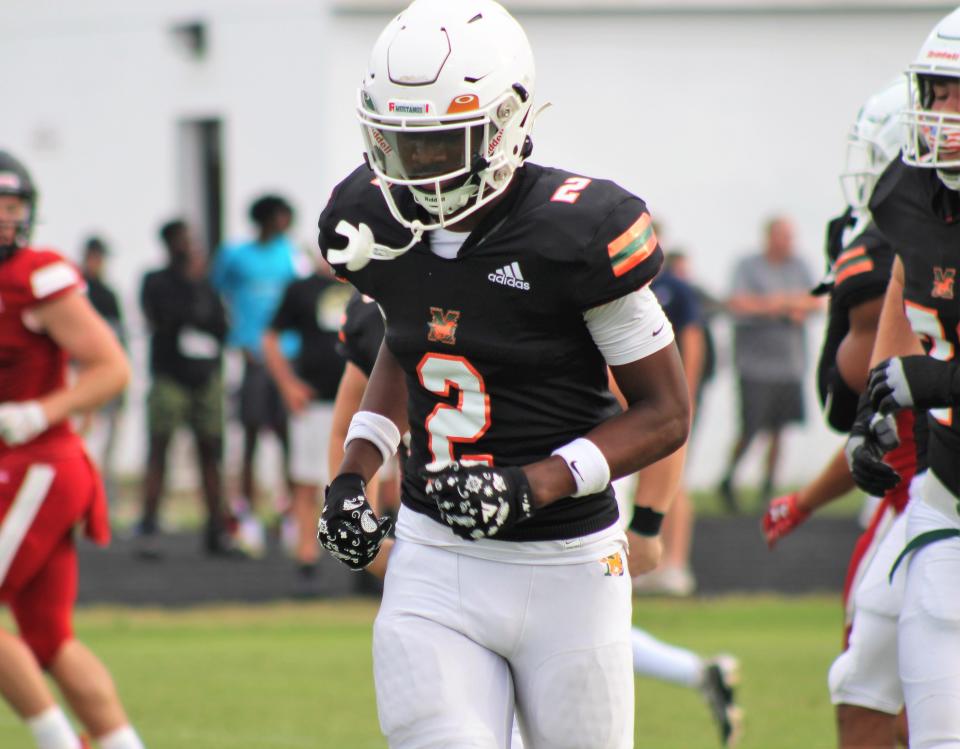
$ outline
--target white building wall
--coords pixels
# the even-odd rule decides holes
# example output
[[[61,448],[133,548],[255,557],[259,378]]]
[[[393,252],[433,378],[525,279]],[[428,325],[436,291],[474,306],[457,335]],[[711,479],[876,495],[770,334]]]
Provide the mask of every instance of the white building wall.
[[[267,188],[289,194],[300,213],[295,235],[305,245],[314,243],[314,222],[332,186],[360,160],[360,138],[351,110],[367,52],[388,17],[379,13],[344,14],[321,0],[142,0],[138,2],[7,0],[0,5],[0,65],[5,72],[0,142],[27,161],[43,191],[38,241],[75,255],[83,235],[101,231],[114,246],[110,277],[122,294],[134,332],[141,330],[135,303],[140,275],[163,260],[155,235],[159,222],[182,210],[177,187],[176,138],[178,119],[208,116],[224,120],[226,234],[234,237],[247,232],[246,207],[252,197]],[[538,99],[555,103],[536,124],[534,160],[593,175],[609,176],[644,197],[664,227],[664,245],[686,248],[705,287],[722,295],[735,258],[758,244],[760,221],[774,211],[796,216],[804,259],[819,273],[824,222],[843,206],[837,180],[844,152],[845,135],[862,100],[899,72],[943,13],[933,10],[889,11],[841,13],[532,13],[521,15],[538,59]],[[691,467],[695,484],[715,481],[735,423],[730,379],[722,375],[710,393]],[[793,436],[783,479],[798,482],[838,444],[815,419]],[[142,375],[133,390],[120,461],[124,470],[138,470],[142,459]],[[186,59],[168,33],[172,23],[197,19],[208,22],[209,52],[201,62]],[[143,365],[143,335],[134,338],[134,358]]]

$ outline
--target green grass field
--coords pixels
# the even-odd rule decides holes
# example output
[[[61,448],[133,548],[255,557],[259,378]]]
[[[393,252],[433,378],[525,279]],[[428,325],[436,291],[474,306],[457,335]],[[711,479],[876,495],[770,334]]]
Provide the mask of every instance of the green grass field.
[[[367,601],[337,601],[312,604],[209,608],[175,611],[94,608],[77,612],[77,633],[103,657],[114,673],[132,717],[150,749],[368,749],[386,747],[377,727],[371,671],[370,640],[375,604]],[[833,746],[832,713],[826,689],[826,673],[840,643],[841,613],[837,598],[824,596],[799,598],[741,597],[683,601],[637,599],[634,619],[656,636],[705,654],[727,651],[740,656],[744,672],[740,696],[746,714],[745,749],[818,749]],[[684,689],[643,679],[637,679],[636,746],[663,749],[706,749],[717,746],[714,728],[698,694]],[[30,737],[8,708],[0,706],[0,748],[32,748]]]

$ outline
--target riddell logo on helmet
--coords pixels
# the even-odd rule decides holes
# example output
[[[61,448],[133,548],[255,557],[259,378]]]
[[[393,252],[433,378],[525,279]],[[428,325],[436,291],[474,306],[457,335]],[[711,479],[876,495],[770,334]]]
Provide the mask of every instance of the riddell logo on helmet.
[[[372,138],[378,147],[385,155],[389,155],[393,150],[382,134],[378,129],[371,128],[370,130]]]
[[[502,140],[504,131],[501,128],[490,142],[488,148],[488,156],[493,155]]]
[[[415,114],[420,115],[425,114],[429,114],[431,110],[431,106],[429,102],[388,101],[388,108],[389,112],[395,114]]]
[[[943,50],[930,50],[927,54],[927,59],[937,59],[960,60],[960,53]]]

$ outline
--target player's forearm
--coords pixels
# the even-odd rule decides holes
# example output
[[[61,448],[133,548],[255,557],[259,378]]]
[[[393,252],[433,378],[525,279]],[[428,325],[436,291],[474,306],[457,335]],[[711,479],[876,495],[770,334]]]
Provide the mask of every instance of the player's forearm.
[[[683,365],[687,383],[691,409],[693,408],[703,369],[706,353],[706,344],[703,328],[698,324],[691,324],[682,329],[679,334],[680,347]]]
[[[674,345],[638,362],[611,369],[629,405],[625,412],[606,421],[584,436],[601,451],[609,469],[610,478],[617,478],[631,474],[675,452],[685,443],[689,429],[689,403],[679,358]],[[576,482],[566,461],[556,455],[523,468],[534,494],[534,505],[540,507],[575,493]]]
[[[279,338],[276,332],[269,329],[262,337],[262,348],[265,364],[272,378],[282,387],[297,379],[292,368],[280,349]]]
[[[891,277],[884,300],[877,332],[876,340],[870,360],[870,368],[891,357],[925,353],[919,339],[913,331],[904,310],[903,293],[903,267],[899,258],[895,259]]]
[[[406,409],[407,393],[405,376],[399,363],[384,344],[382,345],[358,410],[371,412],[387,418],[396,426],[400,435],[408,430]],[[337,473],[357,473],[368,481],[380,468],[384,460],[384,455],[374,443],[362,438],[352,440],[346,445],[343,459]]]
[[[130,377],[130,369],[125,356],[121,352],[116,356],[112,356],[105,360],[83,366],[70,386],[57,390],[39,400],[49,423],[54,424],[60,422],[77,413],[94,410],[118,396],[126,386]]]
[[[844,496],[855,487],[844,453],[842,448],[834,454],[830,461],[812,482],[797,493],[797,505],[799,509],[809,513]]]

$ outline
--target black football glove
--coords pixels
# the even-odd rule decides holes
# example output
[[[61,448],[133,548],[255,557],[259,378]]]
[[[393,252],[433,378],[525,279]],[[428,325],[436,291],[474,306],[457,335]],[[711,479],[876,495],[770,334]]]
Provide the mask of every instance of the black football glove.
[[[927,409],[952,406],[960,397],[960,370],[954,362],[943,361],[927,355],[913,355],[887,359],[870,371],[867,389],[873,407],[877,412],[886,414],[905,408]]]
[[[524,472],[519,467],[503,467],[495,468],[483,465],[468,465],[453,463],[435,471],[426,469],[421,474],[426,481],[426,492],[437,504],[442,519],[457,536],[470,540],[491,537],[533,514],[532,491]]]
[[[901,476],[882,460],[884,454],[898,445],[894,416],[882,416],[872,411],[866,392],[860,399],[857,415],[845,446],[845,456],[852,476],[857,486],[869,494],[880,497],[899,483]]]
[[[373,561],[384,538],[388,535],[392,522],[388,517],[378,519],[365,495],[365,483],[359,474],[341,474],[326,488],[325,502],[318,525],[318,540],[329,553],[354,571],[362,570]]]

